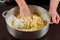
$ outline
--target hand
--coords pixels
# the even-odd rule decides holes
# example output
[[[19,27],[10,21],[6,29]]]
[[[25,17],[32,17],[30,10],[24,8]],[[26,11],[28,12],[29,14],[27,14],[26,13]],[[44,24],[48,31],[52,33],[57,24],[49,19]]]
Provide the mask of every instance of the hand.
[[[31,14],[30,13],[28,6],[25,1],[26,0],[16,0],[17,3],[20,9],[20,15],[23,17],[27,17]]]
[[[59,15],[56,10],[49,10],[49,13],[52,18],[52,22],[58,24],[60,19],[59,16]]]
[[[30,11],[26,9],[29,9],[27,8],[22,8],[21,6],[20,10],[20,14],[22,17],[26,17],[30,16]]]

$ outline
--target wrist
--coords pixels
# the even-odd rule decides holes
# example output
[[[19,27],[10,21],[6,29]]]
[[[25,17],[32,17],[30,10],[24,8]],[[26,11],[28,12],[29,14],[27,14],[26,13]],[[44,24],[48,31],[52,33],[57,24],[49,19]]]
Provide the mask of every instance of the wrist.
[[[57,11],[57,9],[51,9],[53,8],[49,9],[49,11],[54,12],[52,11]]]

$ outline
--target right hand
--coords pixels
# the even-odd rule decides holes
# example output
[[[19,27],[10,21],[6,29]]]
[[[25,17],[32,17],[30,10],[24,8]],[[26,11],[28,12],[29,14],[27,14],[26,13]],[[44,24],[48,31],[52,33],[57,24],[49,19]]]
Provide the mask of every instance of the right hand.
[[[30,16],[30,12],[28,8],[22,8],[21,6],[20,11],[20,15],[22,15],[22,17],[26,17]]]
[[[17,3],[20,8],[20,15],[22,15],[22,17],[28,17],[30,14],[29,8],[28,7],[26,3],[25,4],[25,0],[16,0]]]

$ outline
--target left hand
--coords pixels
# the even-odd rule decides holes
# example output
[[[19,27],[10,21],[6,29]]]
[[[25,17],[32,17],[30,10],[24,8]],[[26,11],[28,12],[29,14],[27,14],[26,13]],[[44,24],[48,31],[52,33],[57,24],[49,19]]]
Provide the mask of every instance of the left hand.
[[[59,15],[56,10],[49,10],[49,13],[52,18],[52,22],[56,24],[58,24],[60,19],[59,16]]]

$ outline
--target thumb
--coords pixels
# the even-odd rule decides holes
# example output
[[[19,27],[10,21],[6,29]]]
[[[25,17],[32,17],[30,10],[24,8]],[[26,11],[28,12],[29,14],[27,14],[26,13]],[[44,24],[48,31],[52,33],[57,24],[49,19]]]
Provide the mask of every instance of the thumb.
[[[59,15],[57,15],[56,18],[56,24],[60,23],[59,22]]]

